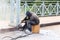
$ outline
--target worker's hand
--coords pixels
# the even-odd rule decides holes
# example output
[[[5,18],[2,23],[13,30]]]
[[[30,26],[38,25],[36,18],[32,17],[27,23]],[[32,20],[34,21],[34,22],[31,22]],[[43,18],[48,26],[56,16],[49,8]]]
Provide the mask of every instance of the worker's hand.
[[[26,21],[22,20],[21,23],[24,23]]]

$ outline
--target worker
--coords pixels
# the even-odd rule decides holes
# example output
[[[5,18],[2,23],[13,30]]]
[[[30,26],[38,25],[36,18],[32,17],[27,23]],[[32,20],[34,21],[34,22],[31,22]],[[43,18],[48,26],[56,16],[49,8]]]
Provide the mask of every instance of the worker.
[[[31,33],[32,29],[32,25],[38,25],[40,23],[39,19],[37,15],[29,11],[26,12],[26,17],[20,22],[23,23],[24,21],[25,25],[23,26],[23,30],[24,30],[28,29]]]

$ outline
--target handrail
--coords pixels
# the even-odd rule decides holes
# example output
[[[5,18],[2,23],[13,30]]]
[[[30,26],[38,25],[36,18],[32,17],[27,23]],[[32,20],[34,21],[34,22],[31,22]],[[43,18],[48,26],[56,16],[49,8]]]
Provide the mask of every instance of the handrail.
[[[26,2],[29,3],[35,3],[46,2],[60,2],[60,1],[42,1],[38,2],[34,1],[32,2]],[[24,3],[23,1],[22,3]]]

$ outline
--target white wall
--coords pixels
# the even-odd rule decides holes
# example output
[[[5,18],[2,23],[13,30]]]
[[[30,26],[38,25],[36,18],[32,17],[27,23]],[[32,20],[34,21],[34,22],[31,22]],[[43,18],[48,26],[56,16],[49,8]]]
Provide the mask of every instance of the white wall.
[[[10,9],[9,5],[8,5],[6,0],[0,0],[0,20],[4,20],[9,19],[10,13]]]

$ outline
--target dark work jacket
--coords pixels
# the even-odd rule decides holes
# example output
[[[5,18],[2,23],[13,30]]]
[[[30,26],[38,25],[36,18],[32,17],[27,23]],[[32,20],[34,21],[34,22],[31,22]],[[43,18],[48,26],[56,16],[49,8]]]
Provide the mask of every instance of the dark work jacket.
[[[30,21],[30,24],[35,25],[39,24],[39,19],[37,15],[33,14],[32,15],[29,19],[27,16],[24,18],[25,21],[28,20]]]

